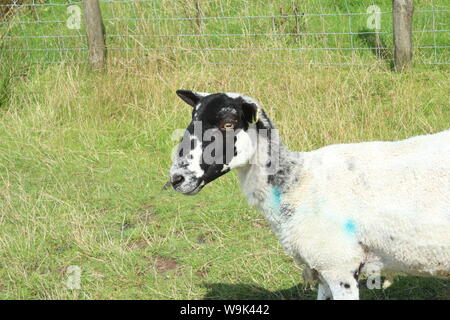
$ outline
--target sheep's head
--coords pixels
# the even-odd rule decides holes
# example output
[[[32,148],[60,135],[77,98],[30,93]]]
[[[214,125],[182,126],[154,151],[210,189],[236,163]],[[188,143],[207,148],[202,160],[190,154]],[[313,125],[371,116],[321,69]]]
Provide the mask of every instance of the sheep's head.
[[[256,147],[256,141],[254,135],[257,120],[260,109],[256,101],[243,95],[228,93],[209,94],[184,90],[178,90],[177,95],[188,104],[193,107],[192,120],[186,129],[183,137],[177,148],[170,171],[170,183],[176,191],[188,195],[196,194],[208,183],[228,172],[234,168],[247,165],[254,154]]]

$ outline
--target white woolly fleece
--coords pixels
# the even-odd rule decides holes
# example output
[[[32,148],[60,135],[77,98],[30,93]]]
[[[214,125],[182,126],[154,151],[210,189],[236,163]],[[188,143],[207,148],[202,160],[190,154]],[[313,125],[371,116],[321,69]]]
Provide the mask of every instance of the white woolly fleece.
[[[299,164],[292,170],[301,177],[296,184],[290,186],[287,192],[280,194],[278,201],[295,209],[291,216],[283,216],[279,206],[274,206],[270,186],[265,181],[264,169],[253,165],[239,171],[243,190],[250,204],[256,205],[268,219],[286,251],[300,263],[305,264],[318,275],[320,283],[319,298],[358,299],[358,290],[354,274],[382,271],[427,276],[450,277],[450,130],[431,135],[420,136],[397,142],[372,142],[332,145],[314,151],[297,154]]]

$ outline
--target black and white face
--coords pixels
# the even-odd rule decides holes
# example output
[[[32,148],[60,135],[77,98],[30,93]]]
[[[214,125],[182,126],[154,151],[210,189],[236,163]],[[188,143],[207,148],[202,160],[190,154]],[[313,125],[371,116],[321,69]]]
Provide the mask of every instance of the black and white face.
[[[188,195],[196,194],[208,183],[235,168],[248,164],[256,149],[256,141],[251,132],[255,132],[255,121],[258,111],[258,106],[256,102],[248,97],[237,94],[225,93],[208,94],[183,90],[178,90],[177,95],[188,104],[192,106],[192,121],[188,126],[177,148],[170,171],[170,181],[174,189],[179,192]]]

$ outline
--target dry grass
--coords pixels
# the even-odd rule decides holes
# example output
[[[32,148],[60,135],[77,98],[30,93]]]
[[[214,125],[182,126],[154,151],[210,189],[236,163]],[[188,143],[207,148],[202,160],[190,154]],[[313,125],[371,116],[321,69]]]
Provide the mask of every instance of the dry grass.
[[[2,232],[0,238],[0,297],[33,299],[158,298],[312,298],[314,293],[299,286],[301,271],[284,254],[259,214],[247,206],[237,187],[234,175],[230,174],[214,182],[194,198],[161,191],[170,163],[170,152],[175,143],[170,137],[174,129],[185,127],[189,120],[190,109],[175,97],[174,90],[181,88],[215,92],[241,92],[257,98],[279,128],[286,143],[294,150],[311,150],[327,144],[371,140],[391,140],[448,129],[450,117],[448,94],[449,81],[445,69],[412,69],[403,74],[397,74],[382,66],[345,68],[321,67],[216,66],[197,64],[170,63],[161,56],[151,56],[137,64],[115,59],[104,74],[91,73],[82,67],[61,65],[11,70],[5,98],[0,107],[0,225]],[[363,291],[364,298],[448,299],[448,281],[406,278],[386,291]],[[69,290],[65,285],[69,265],[81,266],[81,290]],[[158,273],[158,261],[176,262],[176,267]]]

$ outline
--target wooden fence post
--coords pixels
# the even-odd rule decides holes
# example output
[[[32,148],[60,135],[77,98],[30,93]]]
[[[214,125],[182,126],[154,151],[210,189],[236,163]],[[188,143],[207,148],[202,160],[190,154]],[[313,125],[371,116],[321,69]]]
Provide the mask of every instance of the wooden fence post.
[[[86,29],[88,44],[90,60],[91,65],[94,69],[99,70],[103,69],[105,65],[106,56],[105,33],[101,13],[99,2],[98,0],[83,0],[83,4],[86,24]]]
[[[412,46],[412,28],[413,6],[413,0],[393,0],[393,26],[394,48],[394,65],[396,71],[403,71],[411,62],[413,53]]]

